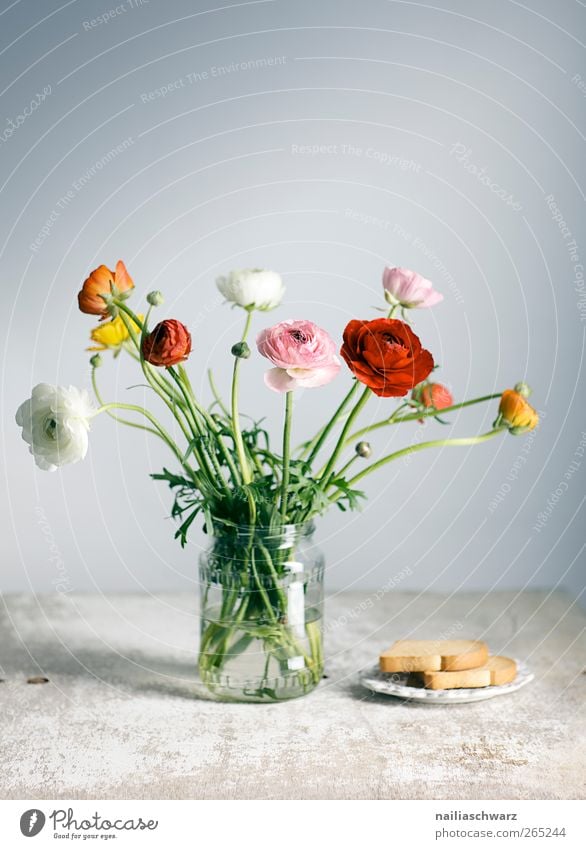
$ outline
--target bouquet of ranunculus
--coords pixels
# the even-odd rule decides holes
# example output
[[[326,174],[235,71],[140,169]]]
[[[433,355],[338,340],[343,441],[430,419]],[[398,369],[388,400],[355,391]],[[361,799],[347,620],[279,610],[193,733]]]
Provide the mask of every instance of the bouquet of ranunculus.
[[[276,450],[258,418],[242,418],[239,407],[239,375],[251,352],[248,340],[254,313],[271,311],[281,303],[285,290],[279,274],[259,269],[234,271],[215,281],[226,300],[244,311],[242,338],[232,346],[233,376],[228,400],[224,399],[209,372],[213,402],[208,406],[195,395],[184,364],[193,350],[189,330],[177,319],[165,319],[152,326],[152,312],[164,303],[160,291],[148,293],[146,314],[134,312],[128,302],[135,285],[121,260],[113,271],[102,265],[87,277],[78,296],[80,311],[102,318],[93,332],[92,380],[97,406],[85,390],[39,384],[17,412],[17,421],[39,467],[50,471],[86,456],[91,419],[104,412],[120,423],[147,431],[168,446],[174,464],[151,477],[168,483],[175,495],[171,514],[178,520],[177,536],[184,546],[191,524],[201,514],[211,543],[200,563],[202,628],[199,667],[202,681],[219,697],[256,700],[289,698],[310,691],[323,675],[323,658],[321,621],[323,562],[311,540],[312,520],[334,505],[344,510],[356,508],[365,494],[358,488],[364,478],[404,455],[440,446],[467,446],[486,441],[506,431],[516,434],[535,428],[539,417],[527,400],[529,389],[524,383],[498,394],[455,403],[448,389],[431,378],[435,362],[409,324],[410,310],[430,307],[443,299],[428,280],[404,268],[386,268],[382,286],[389,309],[387,317],[349,321],[340,348],[326,331],[308,320],[286,320],[261,330],[256,337],[257,352],[271,364],[264,378],[267,388],[284,396],[283,438]],[[482,435],[417,442],[373,461],[367,437],[371,431],[418,420],[437,419],[451,411],[500,397],[500,405],[493,427]],[[98,387],[97,372],[104,351],[129,354],[177,424],[173,434],[149,408],[120,401],[104,402]],[[295,390],[320,388],[339,377],[343,360],[349,370],[350,384],[338,407],[313,436],[296,449],[292,449],[292,425]],[[381,421],[360,426],[359,418],[372,395],[397,400]]]

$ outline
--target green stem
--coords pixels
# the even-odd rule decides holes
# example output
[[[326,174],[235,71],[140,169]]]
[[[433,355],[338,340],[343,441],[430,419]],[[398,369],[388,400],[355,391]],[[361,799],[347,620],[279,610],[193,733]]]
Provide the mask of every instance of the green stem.
[[[287,611],[287,598],[285,593],[280,586],[280,579],[274,564],[271,554],[265,545],[259,541],[258,546],[263,556],[264,561],[267,566],[274,584],[275,592],[279,600],[279,604],[282,611]]]
[[[190,393],[190,397],[196,410],[207,425],[210,431],[213,435],[219,448],[230,471],[234,484],[239,486],[240,480],[240,476],[231,454],[223,440],[221,432],[216,422],[210,414],[197,400],[187,373],[183,365],[178,366],[179,375]],[[172,367],[169,371],[173,371]]]
[[[141,320],[134,311],[127,306],[124,301],[116,299],[113,301],[120,311],[126,314],[138,327],[142,334],[142,332],[146,323]],[[149,312],[150,315],[150,309]]]
[[[179,393],[176,392],[173,385],[145,361],[142,351],[142,343],[148,331],[148,321],[153,307],[150,307],[143,323],[124,303],[118,303],[121,313],[121,317],[138,352],[141,368],[150,386],[160,397],[174,416],[199,466],[204,472],[213,491],[220,492],[214,484],[217,478],[227,494],[228,489],[221,472],[208,457],[205,446],[200,439],[203,434],[191,397],[184,384],[171,367],[167,369],[178,388]],[[139,341],[129,318],[141,328],[141,336]],[[187,456],[182,459],[182,464],[186,465]]]
[[[158,433],[175,455],[183,467],[189,470],[190,474],[194,475],[193,471],[185,461],[180,450],[170,435],[165,429],[149,411],[144,408],[137,405],[128,404],[117,402],[111,402],[102,405],[96,412],[95,415],[114,409],[121,409],[136,412],[141,414],[151,422]]]
[[[351,412],[345,424],[333,454],[325,468],[322,475],[321,471],[318,475],[324,484],[324,491],[328,486],[330,477],[339,456],[346,444],[347,439],[352,426],[370,397],[371,393],[370,387],[366,386],[356,405]],[[397,304],[392,306],[388,314],[388,318],[392,318],[401,305]]]
[[[171,399],[172,405],[182,406],[181,396],[176,393],[173,385],[157,370],[150,366],[144,359],[142,353],[142,342],[147,332],[147,321],[142,321],[124,302],[116,300],[115,304],[120,309],[120,316],[138,353],[142,370],[150,386],[167,404],[175,416],[174,408],[167,403],[167,397]],[[140,339],[134,329],[128,318],[140,328]],[[148,312],[147,319],[151,311],[152,307]]]
[[[142,345],[128,317],[141,327],[141,338],[145,331],[145,326],[134,313],[122,304],[118,304],[121,310],[121,318],[138,353],[141,367],[144,375],[150,386],[163,401],[172,413],[180,426],[189,444],[191,439],[183,421],[177,414],[178,409],[183,412],[181,397],[177,395],[172,385],[170,384],[149,366],[142,356]]]
[[[203,437],[204,433],[193,405],[191,395],[181,378],[173,369],[169,368],[168,370],[183,396],[190,414],[189,418],[194,440],[191,443],[193,451],[200,465],[206,473],[211,483],[216,479],[226,494],[229,494],[229,489],[225,480],[214,452],[207,451]],[[196,444],[199,441],[201,445],[200,450]]]
[[[241,361],[241,357],[235,357],[233,374],[231,398],[232,416],[232,424],[236,449],[242,473],[243,484],[247,485],[252,482],[252,476],[245,449],[240,424],[240,420],[238,403],[239,381],[239,374]],[[241,338],[241,342],[245,342],[249,332],[252,319],[253,310],[249,309],[247,312],[247,316],[243,333]]]
[[[286,521],[288,505],[288,490],[290,475],[291,435],[293,404],[293,392],[289,390],[286,394],[286,401],[285,418],[283,436],[283,472],[281,488],[281,503],[280,512],[283,523]]]
[[[258,454],[254,452],[249,450],[248,453],[249,458],[254,465],[259,475],[259,476],[263,477],[265,473],[263,468],[262,463],[258,456]]]
[[[320,478],[326,489],[329,482],[329,479],[339,456],[345,446],[347,438],[352,426],[370,397],[371,393],[370,387],[366,386],[358,401],[349,416],[340,435],[338,442],[330,459],[326,466],[324,471]]]
[[[218,475],[205,452],[205,446],[200,447],[197,442],[201,434],[196,414],[191,403],[191,399],[172,368],[167,369],[179,388],[179,393],[176,392],[174,386],[144,360],[142,349],[142,343],[147,332],[147,321],[151,311],[150,308],[144,323],[122,302],[115,301],[120,310],[121,318],[138,352],[141,367],[144,375],[151,387],[165,404],[173,415],[194,455],[199,467],[204,471],[212,492],[220,493],[214,483],[218,477],[226,492],[228,492],[227,486],[222,475]],[[141,336],[139,340],[133,326],[132,321],[141,329]],[[183,466],[189,468],[186,455],[179,457]]]
[[[239,609],[235,616],[230,619],[230,625],[224,629],[216,654],[218,658],[220,668],[226,661],[226,654],[235,655],[241,652],[235,651],[244,640],[246,648],[250,644],[251,638],[249,637],[240,638],[230,647],[229,643],[233,636],[237,634],[238,628],[242,621],[247,611],[249,600],[249,595],[242,599]],[[232,604],[232,611],[234,610],[235,604]]]
[[[452,446],[469,446],[482,443],[490,439],[507,430],[507,428],[500,427],[486,433],[473,437],[468,437],[428,441],[412,445],[384,457],[378,461],[372,464],[348,481],[348,486],[353,487],[362,479],[373,472],[393,461],[407,455],[433,447]],[[338,496],[332,500],[338,500]]]
[[[350,459],[339,471],[335,477],[341,478],[355,462],[358,458],[358,454],[354,454]]]
[[[252,571],[260,594],[264,602],[267,613],[273,623],[277,623],[278,620],[273,608],[271,601],[264,587],[256,565],[256,560],[253,547],[250,554],[250,562]]]
[[[280,481],[282,469],[279,466],[278,459],[269,451],[262,449],[257,449],[257,455],[270,469],[277,482]],[[261,470],[260,474],[265,474]]]
[[[223,401],[217,387],[213,374],[212,369],[208,369],[208,379],[211,390],[215,400],[224,415],[228,418],[230,418],[230,413]]]
[[[275,568],[271,554],[263,543],[259,541],[258,546],[268,567],[274,585],[274,589],[278,599],[280,609],[285,615],[288,608],[287,596],[280,585],[280,578]],[[287,642],[292,650],[304,657],[307,668],[317,684],[315,667],[310,659],[294,637],[289,631],[285,624],[282,630],[283,645]],[[278,621],[271,606],[269,613],[274,617],[274,622]],[[270,601],[265,591],[263,598],[270,606]]]
[[[321,670],[323,663],[322,639],[319,625],[314,622],[308,622],[306,625],[306,631],[310,644],[311,654],[315,664],[317,671]]]
[[[480,403],[500,398],[503,393],[497,393],[473,399],[439,410],[435,409],[427,410],[396,418],[395,415],[398,410],[389,418],[381,421],[357,431],[348,438],[347,442],[351,442],[375,430],[394,424],[398,424],[404,422],[415,421],[424,418],[434,417],[438,415],[447,413]]]
[[[181,383],[177,379],[177,373],[173,366],[166,369],[179,388],[179,395],[175,390],[174,385],[146,363],[142,355],[142,340],[147,331],[147,321],[142,322],[131,309],[127,307],[125,303],[117,300],[116,304],[121,312],[121,317],[139,354],[142,369],[149,384],[162,399],[169,408],[178,422],[189,444],[193,441],[187,432],[181,416],[176,414],[179,409],[193,431],[192,423],[185,406],[197,422],[197,412],[208,425],[216,440],[232,476],[234,483],[238,485],[240,477],[235,464],[227,448],[211,415],[198,404],[186,372],[182,365],[177,366]],[[132,326],[128,321],[129,317],[141,330],[141,337],[140,342]],[[188,392],[187,396],[184,390],[185,386]],[[202,464],[198,456],[198,463]]]
[[[359,382],[355,381],[347,394],[329,421],[313,440],[310,441],[305,447],[301,454],[302,459],[306,452],[310,451],[307,462],[311,464],[323,446],[331,432],[347,407],[359,386]]]
[[[110,410],[106,410],[107,415],[119,423],[131,427],[136,428],[155,435],[161,438],[161,433],[153,428],[146,427],[136,422],[134,422],[116,415]],[[105,404],[97,385],[96,368],[92,367],[91,381],[95,396],[95,397],[102,408]]]

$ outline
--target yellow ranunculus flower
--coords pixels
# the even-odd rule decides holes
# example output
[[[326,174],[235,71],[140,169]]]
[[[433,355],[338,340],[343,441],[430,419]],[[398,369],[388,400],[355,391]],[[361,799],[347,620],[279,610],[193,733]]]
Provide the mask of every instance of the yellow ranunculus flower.
[[[532,430],[536,427],[539,421],[539,417],[537,412],[528,402],[525,397],[517,391],[509,389],[504,391],[500,403],[499,412],[503,420],[509,427],[512,433],[517,434]]]
[[[109,349],[119,349],[123,343],[129,339],[129,334],[126,326],[120,316],[109,321],[101,323],[91,331],[91,340],[97,344],[87,349],[90,351],[103,351]],[[133,321],[132,325],[138,334],[141,329]],[[137,317],[142,321],[144,316],[140,315]]]

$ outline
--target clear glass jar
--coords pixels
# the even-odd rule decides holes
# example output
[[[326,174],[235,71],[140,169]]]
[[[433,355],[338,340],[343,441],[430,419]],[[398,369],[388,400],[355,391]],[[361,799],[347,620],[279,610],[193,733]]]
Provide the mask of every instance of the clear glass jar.
[[[226,526],[216,521],[209,548],[200,556],[201,630],[199,669],[201,680],[208,690],[221,700],[264,702],[285,700],[305,695],[315,688],[323,676],[323,593],[324,557],[313,541],[314,524],[288,525],[271,529]]]

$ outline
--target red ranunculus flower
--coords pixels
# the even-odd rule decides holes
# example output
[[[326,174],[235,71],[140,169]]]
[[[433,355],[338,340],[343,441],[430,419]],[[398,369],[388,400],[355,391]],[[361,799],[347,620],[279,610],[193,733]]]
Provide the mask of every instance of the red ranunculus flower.
[[[420,340],[407,324],[399,320],[387,318],[382,318],[369,321],[351,320],[344,331],[344,343],[341,349],[341,355],[358,380],[370,387],[375,394],[381,397],[397,397],[404,396],[415,386],[427,378],[434,366],[433,358],[430,352],[422,348]]]
[[[185,326],[177,320],[169,319],[161,322],[144,338],[142,346],[142,353],[145,360],[153,365],[161,367],[169,367],[187,359],[191,351],[191,335]]]

